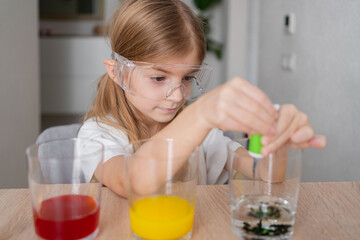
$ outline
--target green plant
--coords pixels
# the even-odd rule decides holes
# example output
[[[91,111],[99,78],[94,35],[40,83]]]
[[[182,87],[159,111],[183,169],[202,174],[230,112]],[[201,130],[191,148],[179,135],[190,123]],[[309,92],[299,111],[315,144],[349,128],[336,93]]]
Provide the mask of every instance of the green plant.
[[[223,44],[214,40],[209,37],[209,34],[211,30],[210,25],[210,20],[212,16],[207,14],[206,13],[207,10],[221,2],[221,0],[193,0],[193,2],[196,7],[199,11],[198,17],[204,22],[204,31],[206,38],[206,50],[215,54],[218,59],[222,59],[222,54]]]

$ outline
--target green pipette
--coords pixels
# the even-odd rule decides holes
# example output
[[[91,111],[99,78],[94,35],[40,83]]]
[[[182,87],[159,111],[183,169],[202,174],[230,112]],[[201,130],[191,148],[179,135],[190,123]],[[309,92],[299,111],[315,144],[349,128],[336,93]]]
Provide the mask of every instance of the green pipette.
[[[262,145],[261,141],[262,135],[260,134],[254,134],[250,136],[250,137],[248,150],[250,155],[254,158],[253,167],[253,179],[255,176],[255,171],[257,164],[259,160],[260,159],[264,157],[261,153]],[[280,107],[280,105],[278,104],[274,104],[274,108],[278,111]]]

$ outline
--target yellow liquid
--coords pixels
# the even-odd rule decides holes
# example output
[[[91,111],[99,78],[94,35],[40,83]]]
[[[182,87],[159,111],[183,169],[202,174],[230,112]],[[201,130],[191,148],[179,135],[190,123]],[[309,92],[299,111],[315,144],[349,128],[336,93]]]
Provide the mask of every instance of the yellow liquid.
[[[183,199],[171,196],[157,196],[142,199],[135,202],[130,210],[130,218],[132,231],[138,236],[144,239],[161,240],[178,239],[184,236],[192,230],[194,213],[194,205]]]

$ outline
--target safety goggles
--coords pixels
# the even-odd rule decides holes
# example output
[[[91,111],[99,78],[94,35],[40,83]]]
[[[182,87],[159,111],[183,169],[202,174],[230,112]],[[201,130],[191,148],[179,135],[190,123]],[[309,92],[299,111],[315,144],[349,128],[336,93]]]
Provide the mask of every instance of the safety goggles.
[[[162,100],[167,99],[179,90],[183,98],[187,100],[194,100],[203,94],[210,80],[212,69],[212,67],[206,64],[200,65],[170,64],[159,64],[135,61],[131,61],[113,52],[112,55],[115,61],[114,68],[116,76],[122,89],[133,95],[154,100]]]

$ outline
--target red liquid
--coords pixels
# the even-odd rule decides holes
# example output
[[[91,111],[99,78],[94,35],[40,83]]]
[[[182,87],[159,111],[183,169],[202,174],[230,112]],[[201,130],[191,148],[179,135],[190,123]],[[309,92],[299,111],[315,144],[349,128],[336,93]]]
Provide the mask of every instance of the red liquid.
[[[67,240],[84,238],[95,231],[99,222],[99,208],[93,198],[85,195],[63,195],[60,196],[44,200],[41,204],[39,212],[34,211],[34,220],[36,233],[42,238],[47,239],[65,239]]]

